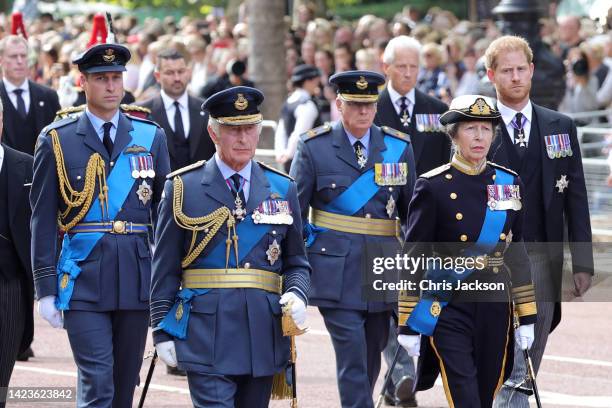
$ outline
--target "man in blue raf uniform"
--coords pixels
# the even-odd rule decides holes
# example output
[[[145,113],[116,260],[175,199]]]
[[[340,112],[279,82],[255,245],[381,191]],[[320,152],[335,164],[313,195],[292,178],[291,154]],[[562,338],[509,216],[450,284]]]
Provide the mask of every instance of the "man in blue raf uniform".
[[[384,245],[396,245],[404,223],[415,179],[415,164],[409,136],[388,127],[378,128],[373,122],[377,107],[378,88],[385,80],[380,74],[367,71],[348,71],[331,76],[330,82],[336,86],[338,94],[336,103],[342,118],[339,122],[314,129],[303,135],[290,172],[296,179],[310,262],[313,269],[310,303],[319,307],[332,340],[336,355],[338,383],[342,406],[365,408],[373,406],[372,391],[380,370],[380,354],[387,341],[393,299],[386,303],[363,300],[361,257],[366,242]],[[312,212],[310,223],[306,220],[310,208]]]
[[[304,249],[296,184],[289,177],[252,160],[260,136],[262,116],[258,107],[264,95],[256,89],[242,86],[218,92],[206,100],[202,108],[210,113],[208,130],[218,150],[209,162],[200,161],[168,175],[158,221],[152,279],[151,316],[154,343],[161,359],[169,366],[177,366],[186,371],[193,404],[197,407],[268,407],[274,374],[284,374],[289,360],[290,340],[281,333],[281,305],[288,304],[296,324],[305,323],[310,269]]]
[[[78,406],[113,407],[131,407],[134,390],[137,384],[147,334],[151,257],[148,237],[169,167],[164,131],[151,122],[126,115],[118,110],[123,91],[122,73],[130,56],[128,48],[114,44],[101,44],[90,48],[73,61],[81,72],[81,82],[87,97],[87,107],[83,114],[65,118],[46,127],[39,137],[34,159],[34,174],[30,199],[32,208],[32,247],[33,269],[39,312],[54,328],[66,328],[78,371]],[[58,233],[64,233],[59,262],[56,256]]]

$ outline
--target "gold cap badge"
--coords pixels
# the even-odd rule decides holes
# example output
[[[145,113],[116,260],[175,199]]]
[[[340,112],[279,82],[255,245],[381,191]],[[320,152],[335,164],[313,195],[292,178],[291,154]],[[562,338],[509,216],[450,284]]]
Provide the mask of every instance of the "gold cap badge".
[[[242,111],[248,108],[248,101],[244,96],[242,93],[238,93],[238,95],[236,101],[234,102],[234,106],[237,110]]]
[[[356,87],[360,90],[364,90],[367,88],[368,84],[369,83],[365,80],[364,76],[360,76],[359,80],[356,83]]]
[[[470,114],[477,115],[490,115],[491,113],[491,107],[487,104],[485,100],[481,98],[479,98],[469,107]]]
[[[114,61],[116,57],[114,54],[114,50],[110,48],[105,50],[105,55],[103,55],[103,60],[108,63],[112,62]]]

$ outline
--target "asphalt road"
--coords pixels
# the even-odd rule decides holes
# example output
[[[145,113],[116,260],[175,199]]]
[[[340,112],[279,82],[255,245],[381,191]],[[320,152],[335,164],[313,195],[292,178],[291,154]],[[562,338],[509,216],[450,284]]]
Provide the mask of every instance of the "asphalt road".
[[[538,379],[543,405],[547,407],[589,407],[612,408],[612,303],[564,303],[563,308],[563,321],[551,336]],[[335,377],[335,360],[330,340],[325,330],[321,316],[315,308],[309,308],[309,320],[310,332],[298,338],[298,373],[299,407],[328,408],[340,406]],[[76,368],[73,362],[67,337],[64,331],[50,328],[46,323],[37,317],[35,339],[33,346],[36,357],[27,362],[20,362],[16,365],[11,382],[11,387],[47,387],[51,386],[76,387]],[[191,407],[186,378],[166,375],[164,365],[159,363],[154,375],[152,387],[147,398],[146,407]],[[420,407],[447,407],[441,382],[432,389],[417,395]],[[33,407],[71,407],[74,403],[20,403],[7,404],[18,408]],[[289,401],[274,401],[269,406],[274,408],[289,407]],[[149,363],[147,359],[142,367],[141,378],[144,382]],[[382,378],[377,383],[376,393],[380,389]],[[140,394],[137,388],[135,407]],[[149,341],[147,350],[154,349]]]

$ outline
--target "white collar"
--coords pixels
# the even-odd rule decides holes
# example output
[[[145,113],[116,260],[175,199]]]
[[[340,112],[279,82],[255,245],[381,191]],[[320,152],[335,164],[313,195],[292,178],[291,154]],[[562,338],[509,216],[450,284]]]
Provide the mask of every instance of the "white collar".
[[[409,106],[414,106],[415,104],[415,91],[414,86],[406,95],[402,95],[397,92],[393,87],[390,81],[389,81],[387,85],[387,87],[391,100],[393,104],[397,104],[397,100],[403,96],[407,96],[406,97],[410,103]]]
[[[160,94],[165,108],[167,110],[174,107],[174,105],[175,99],[171,98],[164,90],[161,90]],[[188,94],[186,90],[180,97],[175,100],[178,101],[178,102],[180,106],[186,109],[188,108]]]
[[[513,121],[515,117],[518,112],[513,109],[506,106],[498,100],[497,105],[499,111],[506,126],[509,126],[512,121]],[[527,122],[532,123],[532,111],[533,113],[532,105],[530,99],[520,112],[523,114],[527,121]]]
[[[9,95],[17,89],[22,89],[24,93],[30,92],[29,91],[29,81],[26,79],[21,85],[17,86],[16,86],[9,81],[6,77],[3,77],[3,80],[7,94],[9,94]]]

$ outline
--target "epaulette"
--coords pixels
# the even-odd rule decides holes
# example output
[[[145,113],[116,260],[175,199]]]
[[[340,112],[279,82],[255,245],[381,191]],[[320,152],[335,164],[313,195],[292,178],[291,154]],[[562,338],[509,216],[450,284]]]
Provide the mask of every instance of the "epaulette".
[[[257,161],[258,164],[265,169],[273,172],[280,175],[285,177],[293,181],[294,180],[292,177],[285,173],[260,161]]]
[[[385,134],[392,136],[404,141],[409,142],[410,142],[410,136],[407,134],[387,126],[382,126],[381,129]]]
[[[433,177],[441,174],[449,169],[450,169],[451,165],[452,164],[448,163],[433,169],[425,173],[420,175],[419,177],[427,178],[431,178]]]
[[[518,173],[508,168],[502,166],[498,164],[488,161],[486,162],[493,167],[498,168],[507,172],[515,176],[518,176]]]
[[[57,118],[51,123],[44,127],[41,132],[43,134],[47,134],[50,130],[57,129],[74,122],[79,118],[76,116],[69,115],[62,118]]]
[[[60,110],[56,112],[56,116],[54,120],[54,121],[58,121],[67,117],[76,117],[84,111],[86,107],[86,103],[82,105],[74,107],[68,107]]]
[[[304,140],[308,140],[320,135],[330,132],[332,128],[329,122],[326,122],[325,124],[316,128],[310,130],[306,132],[301,135],[304,139]]]
[[[124,113],[123,111],[124,115],[133,120],[135,120],[153,125],[159,128],[160,128],[160,125],[157,123],[151,120],[125,112]]]
[[[149,114],[151,113],[151,110],[148,108],[136,105],[126,104],[120,104],[120,109],[125,113],[135,112],[139,112]]]
[[[174,171],[170,173],[166,176],[167,179],[171,179],[175,176],[182,174],[200,167],[204,165],[206,162],[206,160],[201,160],[181,168]]]

